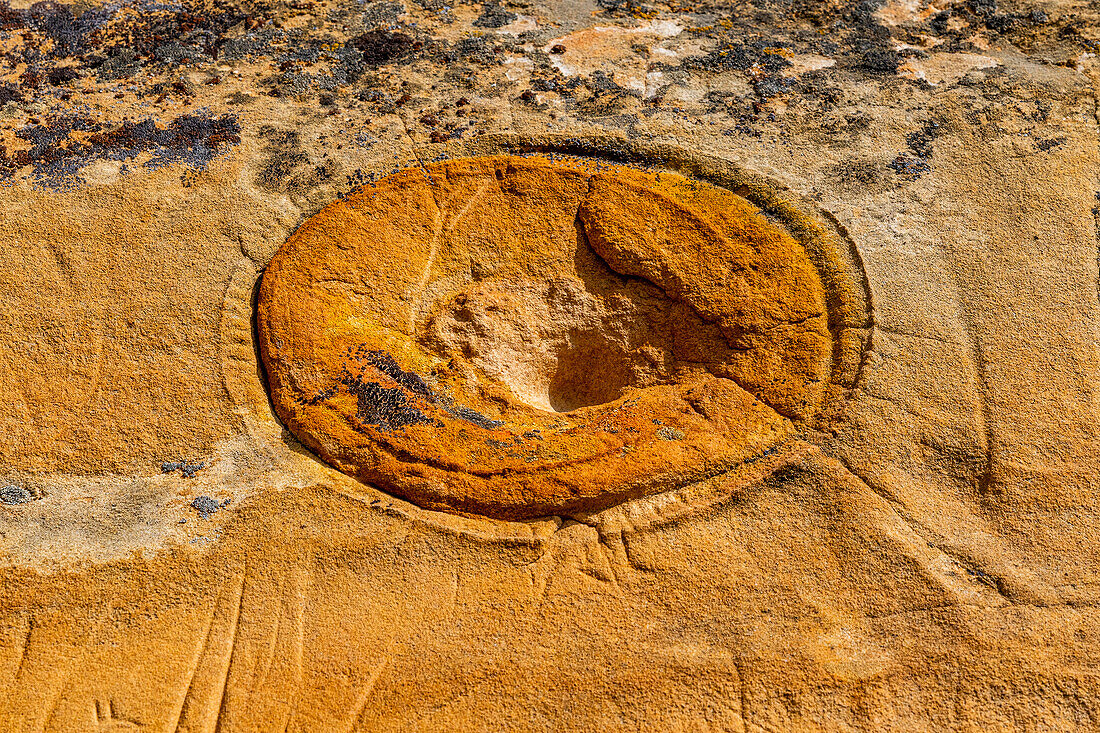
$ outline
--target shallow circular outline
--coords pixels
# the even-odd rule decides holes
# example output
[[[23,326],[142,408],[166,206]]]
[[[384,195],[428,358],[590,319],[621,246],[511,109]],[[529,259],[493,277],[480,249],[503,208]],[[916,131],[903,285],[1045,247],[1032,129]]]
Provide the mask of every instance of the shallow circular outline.
[[[840,394],[828,395],[820,413],[831,418],[839,417],[849,392],[856,387],[864,368],[873,320],[871,293],[859,251],[844,229],[828,212],[763,175],[749,171],[733,161],[666,142],[635,142],[613,134],[497,134],[484,135],[476,140],[419,147],[413,150],[424,163],[467,157],[494,155],[557,155],[668,171],[730,190],[759,207],[771,221],[783,227],[801,244],[821,275],[827,296],[828,326],[834,341],[832,382],[844,388]],[[243,265],[231,278],[225,294],[221,327],[222,369],[227,391],[252,441],[276,463],[301,471],[303,459],[314,469],[306,472],[339,492],[367,503],[372,508],[429,524],[440,529],[478,537],[542,544],[562,521],[556,516],[520,521],[465,516],[423,508],[341,473],[304,448],[279,420],[273,408],[256,342],[256,290],[263,271]],[[691,484],[622,502],[576,518],[598,526],[611,522],[634,531],[681,520],[727,499],[764,478],[806,450],[807,442],[796,437],[739,466]],[[363,187],[340,194],[342,199]]]

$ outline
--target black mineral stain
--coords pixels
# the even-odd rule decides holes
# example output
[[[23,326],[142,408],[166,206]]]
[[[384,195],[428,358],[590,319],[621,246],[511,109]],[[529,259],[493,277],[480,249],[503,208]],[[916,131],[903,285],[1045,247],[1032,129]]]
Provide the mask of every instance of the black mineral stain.
[[[230,113],[215,117],[200,111],[193,114],[182,114],[163,126],[151,119],[105,123],[88,116],[78,114],[57,116],[42,123],[28,125],[16,131],[16,137],[30,144],[29,149],[9,152],[0,145],[0,181],[10,179],[20,170],[29,167],[28,177],[41,187],[55,190],[68,190],[82,183],[81,169],[98,160],[125,161],[142,154],[150,155],[141,167],[151,170],[181,162],[193,170],[203,170],[212,159],[240,142],[240,127],[236,117]]]

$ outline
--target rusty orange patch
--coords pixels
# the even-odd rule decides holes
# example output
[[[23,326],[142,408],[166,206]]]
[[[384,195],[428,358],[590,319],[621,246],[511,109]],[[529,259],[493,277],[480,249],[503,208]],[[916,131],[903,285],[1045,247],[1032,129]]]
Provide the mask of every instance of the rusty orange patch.
[[[262,281],[258,311],[261,351],[277,413],[298,438],[336,468],[425,507],[511,520],[594,509],[696,480],[754,458],[819,417],[835,365],[823,279],[799,242],[746,199],[730,191],[675,175],[601,164],[503,156],[452,160],[394,174],[328,207],[305,223],[276,254]]]

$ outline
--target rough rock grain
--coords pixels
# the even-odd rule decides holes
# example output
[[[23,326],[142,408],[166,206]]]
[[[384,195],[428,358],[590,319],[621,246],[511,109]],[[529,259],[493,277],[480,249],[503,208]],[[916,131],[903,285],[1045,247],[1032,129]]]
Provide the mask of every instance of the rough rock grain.
[[[681,178],[581,160],[557,163],[538,158],[490,157],[433,164],[385,178],[328,207],[301,227],[268,265],[259,295],[258,324],[261,351],[276,411],[296,436],[339,469],[426,507],[512,519],[589,511],[708,478],[774,449],[796,430],[787,417],[820,429],[832,375],[858,369],[858,363],[835,365],[830,321],[822,279],[804,248],[748,201],[723,189]],[[851,285],[832,300],[850,298]]]
[[[611,0],[193,2],[0,3],[0,731],[728,730],[732,731],[1095,730],[1100,726],[1100,312],[1097,223],[1100,12],[1085,0],[751,0],[736,3]],[[373,298],[416,293],[390,324],[431,358],[455,350],[486,391],[460,393],[483,418],[565,419],[642,392],[724,379],[757,398],[790,437],[729,469],[521,521],[423,508],[380,480],[362,481],[335,468],[284,425],[264,378],[256,311],[265,269],[278,270],[282,247],[359,202],[370,186],[420,197],[423,212],[456,209],[469,193],[426,182],[425,173],[516,156],[557,171],[569,155],[609,196],[589,201],[580,220],[587,244],[628,282],[575,286],[587,263],[545,255],[538,278],[493,277],[501,258],[469,257],[470,282],[424,280],[425,266],[395,267]],[[798,341],[766,338],[771,310],[751,309],[723,321],[724,293],[708,275],[739,240],[709,216],[719,203],[676,199],[656,174],[749,204],[802,250],[813,268],[762,272],[758,285],[816,276],[831,347],[825,392],[804,396],[823,359],[779,360],[795,379],[770,381],[767,356]],[[727,375],[660,376],[662,324],[698,319],[678,349],[707,353],[755,333]],[[616,359],[563,361],[555,340],[530,338],[545,323],[623,346]],[[684,210],[707,225],[684,227],[713,258],[689,258],[621,210],[646,207],[672,230]],[[673,421],[650,425],[653,451],[671,451],[699,434]],[[398,227],[384,243],[431,241],[431,216]],[[487,236],[504,237],[505,199],[482,212]],[[389,349],[401,373],[431,377],[430,368]],[[788,316],[821,314],[819,306],[769,299]],[[531,209],[518,220],[535,232],[546,220]],[[557,365],[582,379],[546,380]],[[566,211],[582,212],[580,180]],[[460,290],[468,313],[448,307]]]

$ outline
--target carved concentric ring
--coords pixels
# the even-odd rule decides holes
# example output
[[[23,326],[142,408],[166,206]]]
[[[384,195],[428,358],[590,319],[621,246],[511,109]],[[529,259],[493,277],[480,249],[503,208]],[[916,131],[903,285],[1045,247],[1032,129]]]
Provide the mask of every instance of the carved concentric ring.
[[[825,428],[858,367],[862,340],[852,289],[820,240],[807,247],[806,222],[785,221],[730,189],[673,174],[589,161],[491,155],[453,160],[396,173],[328,207],[305,223],[276,254],[263,277],[257,313],[261,351],[276,412],[301,441],[338,469],[427,508],[509,519],[591,510],[694,481],[757,457],[805,428]]]

